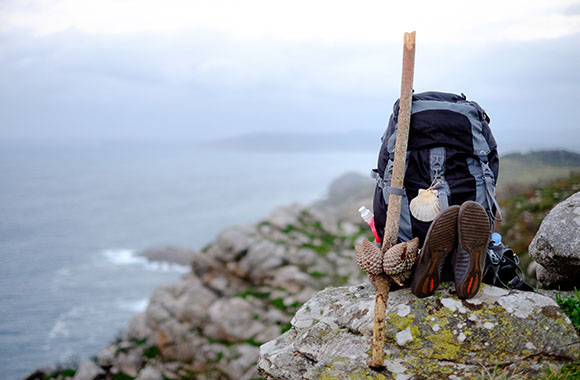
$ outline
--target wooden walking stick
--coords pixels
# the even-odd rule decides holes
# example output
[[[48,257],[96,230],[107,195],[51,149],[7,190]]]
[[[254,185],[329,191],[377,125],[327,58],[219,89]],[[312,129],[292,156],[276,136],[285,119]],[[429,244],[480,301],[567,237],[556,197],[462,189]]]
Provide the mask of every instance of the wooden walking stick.
[[[407,148],[411,114],[415,53],[415,41],[416,31],[404,34],[403,63],[401,87],[401,93],[399,103],[398,126],[397,130],[393,170],[392,174],[391,187],[397,189],[402,189],[404,180]],[[372,357],[369,362],[370,367],[382,367],[384,362],[384,341],[386,305],[390,286],[390,279],[387,274],[383,273],[373,276],[376,287],[376,292],[372,352]],[[391,192],[389,196],[386,223],[382,249],[383,253],[396,244],[398,235],[402,196]]]

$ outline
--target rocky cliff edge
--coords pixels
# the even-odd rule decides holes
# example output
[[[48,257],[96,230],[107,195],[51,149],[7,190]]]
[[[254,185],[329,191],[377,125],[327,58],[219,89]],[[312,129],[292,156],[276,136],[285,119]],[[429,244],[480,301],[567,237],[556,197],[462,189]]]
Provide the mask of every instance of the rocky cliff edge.
[[[509,376],[536,376],[549,367],[561,367],[563,363],[580,360],[580,347],[578,337],[570,321],[552,299],[536,293],[511,291],[483,284],[479,294],[471,300],[461,300],[455,297],[452,283],[443,283],[433,296],[421,299],[415,297],[407,288],[391,292],[388,300],[385,345],[385,368],[379,372],[371,369],[365,364],[370,355],[372,335],[375,292],[370,284],[324,289],[301,307],[292,320],[292,328],[280,337],[265,344],[260,349],[259,372],[267,380],[302,379],[458,379],[473,378],[482,374],[484,370],[500,368]]]

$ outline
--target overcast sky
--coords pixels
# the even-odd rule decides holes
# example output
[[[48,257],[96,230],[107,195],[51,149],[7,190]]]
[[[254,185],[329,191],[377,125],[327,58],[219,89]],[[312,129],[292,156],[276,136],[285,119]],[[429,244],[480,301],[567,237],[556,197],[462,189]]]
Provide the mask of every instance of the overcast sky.
[[[380,136],[400,90],[402,40],[404,31],[417,30],[415,92],[435,90],[463,93],[480,103],[492,118],[492,128],[500,145],[511,149],[566,148],[580,151],[580,2],[564,0],[528,1],[305,1],[232,1],[0,0],[0,137],[119,139],[210,139],[252,132],[346,132],[356,130],[376,131]]]

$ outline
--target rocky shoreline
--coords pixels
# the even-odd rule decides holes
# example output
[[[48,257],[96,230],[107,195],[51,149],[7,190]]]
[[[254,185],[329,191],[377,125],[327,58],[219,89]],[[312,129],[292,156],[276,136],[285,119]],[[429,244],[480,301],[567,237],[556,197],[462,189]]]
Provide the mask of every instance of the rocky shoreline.
[[[285,337],[298,334],[297,317],[322,289],[332,293],[336,287],[359,288],[370,294],[367,277],[356,265],[354,245],[370,235],[368,227],[362,223],[357,212],[358,206],[372,204],[372,182],[357,176],[345,176],[332,186],[328,199],[307,207],[296,204],[276,209],[265,219],[253,224],[226,228],[214,242],[199,252],[163,247],[141,253],[151,261],[162,260],[180,264],[191,263],[191,271],[175,283],[162,286],[155,290],[145,312],[135,315],[119,339],[101,350],[95,359],[81,363],[78,368],[59,370],[52,368],[39,369],[27,376],[26,380],[57,379],[91,380],[100,379],[128,380],[203,379],[214,380],[276,378],[294,378],[275,375],[263,367],[258,371],[260,348],[268,354],[268,366],[280,366],[264,348]],[[560,322],[558,332],[571,330]],[[557,319],[568,319],[554,311]],[[547,292],[547,296],[554,297],[554,292]],[[336,313],[330,305],[328,312]]]
[[[274,210],[267,218],[251,225],[229,227],[222,231],[214,242],[199,252],[165,247],[145,251],[140,254],[152,261],[166,261],[179,264],[189,263],[193,269],[178,282],[159,287],[154,291],[146,311],[134,316],[118,340],[100,351],[94,360],[84,362],[76,369],[56,370],[52,368],[45,368],[34,371],[25,379],[128,379],[151,380],[174,379],[232,379],[247,380],[259,378],[257,367],[260,345],[279,336],[290,328],[290,321],[296,311],[318,291],[327,287],[355,284],[365,280],[365,275],[356,267],[354,245],[370,234],[368,227],[360,222],[357,210],[359,203],[370,204],[372,181],[356,176],[346,176],[331,188],[329,198],[309,207],[296,204]],[[360,186],[361,181],[371,186]]]

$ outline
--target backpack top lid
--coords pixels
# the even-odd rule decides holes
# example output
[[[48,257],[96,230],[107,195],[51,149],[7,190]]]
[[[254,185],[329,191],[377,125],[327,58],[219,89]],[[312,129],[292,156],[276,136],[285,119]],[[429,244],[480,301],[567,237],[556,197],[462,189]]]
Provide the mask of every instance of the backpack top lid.
[[[434,147],[443,146],[482,158],[498,148],[489,126],[489,118],[483,109],[476,102],[468,101],[464,95],[432,91],[414,94],[412,98],[411,120],[408,145],[408,150],[428,149]],[[394,154],[399,106],[399,99],[394,105],[392,114],[386,131],[382,140],[387,142],[386,147],[389,154]]]

